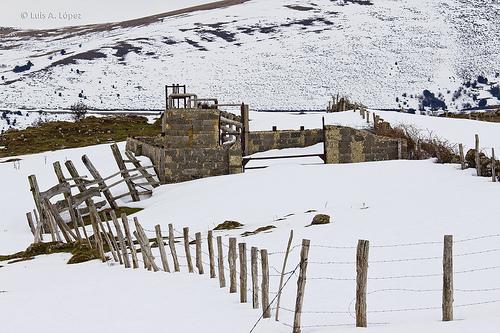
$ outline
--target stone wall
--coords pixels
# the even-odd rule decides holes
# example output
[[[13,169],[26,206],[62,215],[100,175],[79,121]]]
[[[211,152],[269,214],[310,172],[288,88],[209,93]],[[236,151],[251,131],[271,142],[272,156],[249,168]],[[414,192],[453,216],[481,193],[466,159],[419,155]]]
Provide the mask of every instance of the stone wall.
[[[163,147],[170,148],[215,147],[219,146],[219,111],[215,109],[167,109],[162,118],[162,134],[163,138],[160,143]]]
[[[394,139],[375,135],[367,131],[354,129],[349,127],[333,126],[327,125],[325,134],[326,140],[326,163],[330,164],[335,163],[350,163],[389,160],[395,160],[399,158],[398,139]],[[403,159],[407,158],[407,145],[405,140],[401,140],[401,154]]]
[[[181,148],[168,148],[155,143],[155,139],[151,138],[127,138],[126,149],[137,155],[141,155],[149,157],[154,165],[157,173],[161,182],[165,184],[182,182],[207,177],[238,173],[242,173],[242,158],[241,147],[239,143],[229,146]],[[164,138],[156,138],[157,142]]]
[[[249,155],[259,152],[275,149],[293,148],[310,146],[324,141],[323,133],[323,129],[310,129],[308,130],[289,130],[267,131],[262,131],[250,132],[248,135],[248,140],[247,144],[248,154]]]

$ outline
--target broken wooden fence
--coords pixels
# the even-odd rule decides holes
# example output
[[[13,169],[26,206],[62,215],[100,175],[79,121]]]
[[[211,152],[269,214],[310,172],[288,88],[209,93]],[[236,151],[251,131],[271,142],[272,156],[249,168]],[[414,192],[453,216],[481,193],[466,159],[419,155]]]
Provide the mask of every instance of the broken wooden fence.
[[[42,241],[44,233],[50,233],[51,240],[69,242],[83,239],[78,228],[83,226],[83,216],[89,215],[93,209],[97,211],[108,204],[113,209],[118,208],[117,200],[130,196],[133,201],[139,201],[141,195],[152,195],[152,189],[160,184],[149,171],[155,166],[144,166],[130,152],[126,152],[127,160],[123,158],[116,144],[110,146],[120,171],[103,178],[88,156],[82,156],[82,161],[93,178],[88,180],[86,176],[81,176],[72,161],[68,160],[64,164],[70,176],[66,177],[59,162],[52,164],[59,183],[45,191],[41,191],[35,175],[30,175],[28,179],[36,209],[26,215],[30,229],[34,236],[36,242]],[[111,189],[123,183],[127,184],[127,190],[124,194],[112,195]],[[104,195],[105,200],[95,202],[94,198]],[[133,164],[128,168],[126,164]],[[72,190],[76,188],[77,194]]]

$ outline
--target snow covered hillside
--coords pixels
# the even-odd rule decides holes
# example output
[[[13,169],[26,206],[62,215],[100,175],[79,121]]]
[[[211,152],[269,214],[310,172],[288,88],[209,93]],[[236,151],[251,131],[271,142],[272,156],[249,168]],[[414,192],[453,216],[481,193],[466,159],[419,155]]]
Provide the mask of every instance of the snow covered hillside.
[[[268,249],[270,253],[271,297],[276,295],[285,246],[290,230],[294,229],[295,236],[287,272],[295,270],[298,260],[300,239],[306,238],[311,240],[303,319],[303,333],[317,333],[354,331],[355,247],[358,239],[370,239],[370,261],[368,287],[368,332],[465,332],[478,327],[483,332],[496,332],[500,300],[498,239],[500,235],[496,220],[499,185],[486,178],[476,177],[473,169],[463,170],[457,165],[439,165],[430,160],[416,161],[394,161],[333,165],[300,165],[303,161],[274,162],[271,167],[235,175],[215,177],[158,187],[150,199],[134,203],[123,200],[120,205],[145,208],[136,214],[149,236],[154,236],[154,226],[159,223],[165,231],[169,222],[174,224],[177,237],[187,225],[193,232],[205,232],[226,220],[235,220],[244,224],[243,229],[215,232],[227,247],[228,237],[235,237],[251,246]],[[102,264],[96,261],[70,266],[66,265],[68,254],[56,254],[1,266],[0,304],[3,327],[9,331],[27,331],[34,322],[20,319],[17,303],[36,310],[37,325],[58,330],[81,318],[98,316],[101,329],[133,333],[138,328],[154,330],[160,319],[141,321],[132,318],[164,318],[175,331],[191,332],[202,328],[209,332],[248,332],[259,317],[260,311],[251,310],[251,304],[239,304],[237,295],[231,295],[206,275],[188,274],[185,267],[177,274],[153,273],[142,270],[126,270],[114,263]],[[36,174],[41,189],[46,189],[57,181],[51,164],[55,161],[73,160],[80,171],[85,170],[79,159],[86,153],[104,175],[118,170],[108,144],[23,156],[17,160],[0,163],[0,171],[6,191],[0,191],[0,253],[11,253],[25,248],[33,240],[23,214],[34,207],[27,181],[27,175]],[[500,141],[497,124],[482,122],[380,112],[380,116],[394,123],[414,124],[449,139],[464,142],[476,132],[484,139],[484,145],[493,145]],[[268,129],[275,124],[279,128],[319,127],[324,115],[328,124],[342,124],[360,128],[366,126],[359,115],[353,111],[333,114],[315,113],[273,113],[251,112],[251,130]],[[442,236],[446,234],[454,235],[455,322],[441,323]],[[283,294],[280,321],[266,320],[259,322],[254,332],[289,332],[293,317],[297,277],[292,274]],[[60,309],[56,325],[52,314],[70,289],[78,302],[68,309]],[[95,302],[96,295],[106,295],[120,303],[142,304],[124,311],[105,302]],[[307,226],[317,212],[331,215],[332,224],[319,226]],[[85,332],[96,325],[94,321],[81,321],[74,332]],[[243,238],[241,233],[270,225],[276,228]],[[131,320],[110,320],[125,315]],[[31,283],[34,276],[44,287]],[[239,195],[227,195],[237,189]],[[189,319],[195,312],[196,322]],[[124,188],[115,188],[117,194]]]
[[[453,110],[471,106],[499,104],[497,86],[500,58],[500,5],[497,1],[463,0],[402,0],[336,1],[258,0],[242,1],[229,0],[209,5],[198,11],[188,10],[120,23],[35,31],[0,29],[0,108],[67,108],[81,98],[88,106],[100,108],[159,109],[164,105],[164,83],[187,83],[190,90],[201,94],[221,97],[230,102],[247,102],[255,109],[324,109],[331,94],[345,94],[373,108],[417,108],[421,97],[441,105],[441,99]]]

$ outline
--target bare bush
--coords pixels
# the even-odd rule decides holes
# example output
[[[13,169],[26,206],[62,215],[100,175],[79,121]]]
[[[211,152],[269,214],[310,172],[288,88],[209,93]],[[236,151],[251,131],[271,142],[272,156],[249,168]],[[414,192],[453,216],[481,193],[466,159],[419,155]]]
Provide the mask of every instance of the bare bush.
[[[86,115],[88,111],[88,108],[83,102],[79,101],[71,106],[70,109],[72,110],[73,114],[72,114],[74,121],[78,122],[79,121],[85,118]]]
[[[454,163],[459,162],[459,157],[457,153],[457,146],[437,136],[434,132],[430,131],[426,132],[412,125],[401,124],[393,128],[390,124],[385,122],[378,126],[375,134],[393,138],[403,139],[407,141],[408,153],[409,158],[416,159],[436,158],[438,163]]]

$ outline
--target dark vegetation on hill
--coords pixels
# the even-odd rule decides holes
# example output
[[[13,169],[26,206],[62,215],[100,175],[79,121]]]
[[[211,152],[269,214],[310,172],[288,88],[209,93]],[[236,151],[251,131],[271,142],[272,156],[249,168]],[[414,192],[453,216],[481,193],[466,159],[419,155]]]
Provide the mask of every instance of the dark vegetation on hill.
[[[159,121],[153,124],[148,123],[147,118],[139,116],[112,116],[110,117],[88,117],[77,122],[67,122],[61,121],[41,123],[37,126],[27,128],[23,130],[16,130],[12,129],[0,135],[0,146],[5,148],[0,149],[0,157],[12,156],[37,153],[68,148],[73,148],[118,141],[123,141],[129,136],[154,136],[159,134],[161,130]]]

